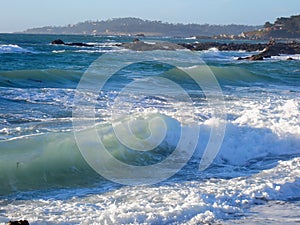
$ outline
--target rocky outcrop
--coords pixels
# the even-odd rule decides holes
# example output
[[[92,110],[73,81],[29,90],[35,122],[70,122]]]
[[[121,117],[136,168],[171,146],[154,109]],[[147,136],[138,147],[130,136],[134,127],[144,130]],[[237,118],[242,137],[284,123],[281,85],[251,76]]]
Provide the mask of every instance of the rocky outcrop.
[[[11,221],[6,224],[8,225],[29,225],[29,222],[26,220],[21,220],[19,221]]]
[[[58,39],[53,41],[52,40],[51,44],[61,45],[65,45],[65,43],[60,39]]]
[[[260,55],[251,55],[253,56],[246,57],[242,58],[244,57],[240,57],[236,60],[244,60],[255,61],[259,61],[264,59],[264,57]]]
[[[262,51],[266,46],[266,44],[262,44],[260,43],[256,44],[242,43],[229,43],[211,42],[203,42],[199,43],[184,43],[178,44],[188,49],[195,51],[200,51],[207,50],[212,48],[216,48],[221,51],[237,51],[242,50],[251,52],[252,51]]]
[[[129,43],[123,43],[117,46],[136,51],[145,51],[162,50],[171,50],[184,49],[184,47],[179,45],[167,42],[158,42],[148,43],[141,41],[138,39],[134,39],[134,41]]]
[[[261,54],[262,55],[265,57],[272,56],[274,56],[282,54],[299,54],[300,52],[300,43],[294,42],[286,43],[282,43],[278,42],[278,43],[274,41],[270,41],[267,45],[266,47]]]
[[[286,59],[289,61],[291,61],[296,60],[291,57],[290,57]]]
[[[242,58],[241,56],[238,60],[262,60],[265,58],[269,58],[273,56],[277,56],[281,54],[300,54],[300,43],[296,42],[283,43],[279,42],[271,41],[268,43],[263,44],[261,43],[256,44],[244,43],[228,43],[211,42],[201,43],[183,44],[179,44],[188,49],[195,51],[200,51],[207,50],[212,48],[216,48],[220,51],[238,51],[243,50],[248,52],[259,51],[261,52],[256,55],[251,56]]]
[[[262,60],[265,58],[269,58],[273,56],[277,56],[281,54],[300,54],[300,43],[296,42],[292,42],[286,43],[271,41],[268,43],[258,43],[254,44],[250,43],[230,43],[210,42],[206,42],[184,43],[176,44],[168,42],[143,42],[136,38],[131,42],[129,42],[115,45],[117,46],[136,51],[142,51],[165,50],[172,50],[183,49],[185,48],[194,51],[199,51],[208,50],[212,48],[216,48],[220,51],[237,51],[244,50],[242,51],[252,52],[259,51],[260,53],[250,56],[242,58],[238,58],[238,60]],[[83,43],[76,43],[78,42],[70,43],[66,43],[60,39],[58,39],[51,42],[51,44],[58,45],[76,46],[85,47],[94,47],[94,45]]]
[[[72,43],[66,43],[60,39],[58,39],[53,41],[52,40],[51,44],[56,45],[63,45],[72,46],[87,47],[94,47],[94,45],[84,43],[78,42],[73,42],[75,43],[71,42]]]
[[[249,57],[242,58],[238,58],[238,60],[252,60],[250,61],[257,60],[262,60],[265,58],[269,58],[273,56],[278,56],[281,54],[300,54],[300,43],[295,42],[285,43],[278,43],[274,41],[270,41],[263,50],[263,51],[256,55],[253,55]],[[288,60],[293,60],[292,58],[288,58]]]

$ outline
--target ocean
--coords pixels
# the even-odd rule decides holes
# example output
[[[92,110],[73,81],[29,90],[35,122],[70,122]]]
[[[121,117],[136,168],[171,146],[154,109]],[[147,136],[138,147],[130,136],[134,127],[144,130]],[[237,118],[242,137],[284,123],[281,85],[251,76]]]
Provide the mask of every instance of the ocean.
[[[31,225],[49,224],[53,225],[80,224],[253,224],[300,224],[300,55],[282,55],[259,61],[237,61],[238,57],[248,56],[257,52],[207,50],[193,53],[188,50],[135,52],[115,45],[120,43],[133,41],[134,37],[109,36],[0,34],[0,225],[12,220],[28,220]],[[185,43],[204,40],[192,40],[180,38],[142,37],[143,41],[150,44],[159,41],[175,43]],[[67,42],[84,42],[92,46],[70,46],[49,44],[57,38]]]

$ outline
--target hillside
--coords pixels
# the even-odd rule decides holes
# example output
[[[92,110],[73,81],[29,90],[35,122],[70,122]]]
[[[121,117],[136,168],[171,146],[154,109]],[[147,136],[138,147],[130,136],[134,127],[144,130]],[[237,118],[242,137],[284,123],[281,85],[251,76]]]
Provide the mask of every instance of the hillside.
[[[255,31],[247,32],[246,31],[245,36],[249,38],[256,39],[285,38],[300,38],[300,15],[294,15],[296,16],[287,17],[283,17],[277,18],[275,22],[274,23],[266,22],[263,29],[262,29]]]
[[[130,35],[143,34],[149,36],[178,36],[182,37],[197,36],[210,36],[222,34],[238,35],[240,33],[258,29],[262,27],[262,26],[230,25],[213,25],[205,24],[201,25],[197,24],[177,24],[165,23],[160,21],[156,21],[144,20],[136,18],[119,18],[103,21],[89,21],[78,23],[73,25],[61,26],[49,26],[45,27],[28,29],[23,33],[50,34],[83,34],[106,35]]]

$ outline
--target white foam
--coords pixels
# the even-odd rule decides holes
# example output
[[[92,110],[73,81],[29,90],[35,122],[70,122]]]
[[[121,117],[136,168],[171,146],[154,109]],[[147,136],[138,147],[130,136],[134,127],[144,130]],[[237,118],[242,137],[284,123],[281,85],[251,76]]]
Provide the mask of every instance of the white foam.
[[[265,93],[266,96],[260,96],[259,100],[252,100],[250,97],[233,100],[227,103],[227,111],[228,115],[226,133],[219,154],[215,160],[215,163],[230,165],[235,165],[246,166],[253,161],[260,160],[269,157],[274,157],[285,155],[295,156],[300,154],[300,105],[296,98],[291,100],[289,96],[282,96],[272,95],[269,93]],[[203,122],[202,132],[204,140],[208,138],[207,135],[211,126],[208,120]],[[197,113],[204,115],[209,115],[209,109],[201,110]],[[244,92],[249,92],[248,87]],[[203,139],[199,144],[203,145]]]
[[[66,50],[53,50],[52,53],[62,53],[66,52]]]
[[[300,137],[300,123],[299,125],[300,117],[300,105],[298,99],[290,99],[287,95],[286,97],[276,96],[272,96],[267,93],[264,95],[268,95],[265,99],[261,98],[260,100],[256,101],[252,101],[249,99],[240,99],[237,101],[231,102],[229,107],[230,113],[234,114],[238,116],[232,123],[237,124],[240,126],[250,126],[254,128],[263,129],[270,129],[274,133],[280,137],[284,137],[290,135]]]
[[[291,58],[295,60],[300,60],[300,54],[295,54],[293,55],[287,55],[273,56],[272,55],[271,60],[288,60],[286,59]]]
[[[103,47],[116,47],[116,45],[118,45],[123,44],[119,42],[115,42],[113,41],[109,40],[106,42],[91,42],[85,43],[89,45],[94,45],[96,47],[100,47],[98,46]]]
[[[219,52],[219,49],[215,47],[209,49],[206,51],[211,52]]]
[[[187,40],[196,40],[198,38],[195,36],[190,37],[184,38]]]
[[[88,42],[85,44],[97,46],[96,45],[98,46],[103,45],[101,43],[97,42]]]
[[[17,45],[11,44],[7,45],[0,45],[0,54],[3,53],[27,53],[32,52],[28,50],[21,47]]]
[[[156,43],[157,42],[148,41],[144,41],[144,43],[151,45],[155,45]]]
[[[293,202],[275,201],[271,201],[266,204],[254,206],[251,210],[246,216],[239,219],[235,219],[227,221],[221,224],[228,225],[232,224],[239,225],[246,224],[250,225],[259,224],[265,224],[267,219],[270,221],[272,221],[271,224],[284,224],[288,225],[293,224],[299,224],[300,213],[299,209],[300,205],[299,202]]]
[[[118,52],[129,51],[128,49],[124,49],[116,47],[115,47],[111,49],[91,49],[87,50],[89,49],[77,50],[73,52],[84,53],[99,53],[114,52]]]
[[[236,59],[240,57],[244,57],[248,55],[249,54],[243,51],[221,51],[214,47],[207,50],[200,51],[201,58],[202,56],[205,62],[206,61],[214,61],[212,62],[219,61],[228,61],[228,62],[232,61],[236,61]]]
[[[12,204],[8,201],[4,200],[0,200],[0,208],[1,212],[0,223],[1,225],[11,219],[13,220],[26,219],[33,225],[42,224],[198,224],[215,222],[233,218],[237,215],[242,215],[248,212],[251,207],[272,200],[287,200],[300,195],[300,158],[296,158],[292,160],[280,162],[275,168],[263,171],[255,175],[230,179],[211,178],[205,181],[198,180],[182,183],[162,184],[158,186],[128,187],[122,187],[103,193],[100,188],[98,194],[96,189],[77,191],[77,195],[70,191],[66,190],[62,190],[60,194],[52,197],[44,198],[36,197],[30,200],[13,200]]]

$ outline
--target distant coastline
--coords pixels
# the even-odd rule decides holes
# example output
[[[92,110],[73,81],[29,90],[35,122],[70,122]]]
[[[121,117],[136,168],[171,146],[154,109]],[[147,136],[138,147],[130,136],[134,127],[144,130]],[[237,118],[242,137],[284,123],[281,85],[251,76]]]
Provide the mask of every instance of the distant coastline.
[[[101,36],[106,35],[129,36],[146,37],[144,36],[171,37],[177,37],[195,39],[243,39],[258,40],[281,39],[300,39],[300,15],[294,15],[296,16],[278,18],[274,23],[267,22],[263,25],[259,26],[241,25],[232,24],[228,25],[190,24],[183,24],[179,23],[175,24],[158,21],[143,20],[138,18],[119,18],[102,21],[87,21],[74,24],[70,24],[66,26],[49,26],[37,28],[33,28],[17,33],[30,34],[55,34],[90,35]]]
[[[156,21],[144,20],[137,18],[118,18],[116,19],[111,19],[104,21],[87,21],[74,24],[70,24],[66,26],[47,26],[45,27],[28,29],[20,33],[39,34],[68,34],[91,35],[115,35],[138,36],[157,36],[180,37],[204,37],[208,38],[222,34],[231,35],[238,35],[244,32],[256,30],[262,28],[263,26],[236,25],[236,24],[227,25],[191,24],[179,24],[165,23],[161,21]]]

